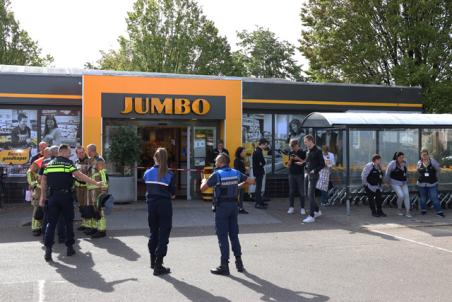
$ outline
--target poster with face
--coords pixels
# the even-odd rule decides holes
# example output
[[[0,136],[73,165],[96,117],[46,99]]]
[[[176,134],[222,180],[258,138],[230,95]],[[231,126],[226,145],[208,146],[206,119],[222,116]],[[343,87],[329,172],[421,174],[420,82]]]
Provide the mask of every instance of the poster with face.
[[[305,116],[303,115],[299,115],[277,114],[275,117],[275,173],[287,173],[287,169],[283,163],[285,155],[286,157],[290,151],[289,144],[291,140],[295,139],[299,141],[299,145],[303,150],[305,147],[303,141],[304,137],[307,133],[307,129],[302,129],[301,124]]]
[[[0,148],[4,150],[31,148],[32,153],[36,151],[37,139],[37,110],[0,109]]]
[[[41,140],[46,142],[49,146],[54,145],[67,144],[73,148],[80,144],[81,139],[80,130],[80,110],[42,110],[41,115]]]

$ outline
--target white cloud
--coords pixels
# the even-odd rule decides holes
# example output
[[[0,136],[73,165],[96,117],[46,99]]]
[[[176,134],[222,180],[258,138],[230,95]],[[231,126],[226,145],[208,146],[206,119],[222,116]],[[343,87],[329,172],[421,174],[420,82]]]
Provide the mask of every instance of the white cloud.
[[[95,62],[100,56],[99,51],[117,47],[117,37],[126,33],[126,25],[125,20],[127,12],[132,9],[134,0],[42,0],[38,1],[22,0],[12,0],[12,8],[18,21],[24,29],[28,31],[32,38],[38,41],[44,53],[52,54],[55,59],[54,66],[80,68],[87,62]],[[268,28],[276,33],[278,37],[297,45],[301,30],[301,24],[299,16],[302,0],[282,0],[278,1],[268,0],[198,0],[208,18],[214,21],[221,34],[227,37],[233,48],[235,48],[236,38],[236,32],[243,29],[252,30],[257,25]],[[296,58],[306,66],[306,61],[299,54]]]

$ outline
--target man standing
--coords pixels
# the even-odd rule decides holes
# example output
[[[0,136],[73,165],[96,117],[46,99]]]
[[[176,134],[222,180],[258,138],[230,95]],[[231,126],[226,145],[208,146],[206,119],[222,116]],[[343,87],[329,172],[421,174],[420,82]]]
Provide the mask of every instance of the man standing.
[[[78,230],[83,231],[90,227],[88,220],[85,216],[86,211],[85,210],[87,206],[87,199],[88,199],[86,182],[75,180],[75,187],[76,199],[79,204],[79,209],[82,217],[81,220],[81,224]],[[77,146],[76,151],[77,159],[75,165],[78,170],[84,174],[88,174],[89,160],[87,155],[83,146]]]
[[[307,194],[308,200],[310,204],[310,215],[302,221],[308,223],[315,222],[315,218],[321,216],[321,212],[318,205],[316,201],[315,192],[317,183],[319,179],[319,173],[325,166],[323,155],[321,150],[315,145],[313,135],[306,135],[304,138],[304,143],[308,150],[305,168],[306,175],[305,177],[305,181],[307,184]]]
[[[38,159],[44,156],[44,148],[45,150],[48,146],[46,142],[42,141],[43,142],[40,142],[38,147],[39,149],[39,153],[38,153],[31,158],[30,163],[32,163],[36,161]]]
[[[288,214],[294,214],[294,202],[296,193],[300,194],[299,195],[301,208],[300,212],[301,216],[306,214],[305,207],[304,172],[304,169],[306,157],[306,152],[300,148],[299,143],[297,139],[291,139],[290,144],[291,151],[289,154],[289,160],[288,164],[289,170],[289,194],[290,206],[288,210]]]
[[[262,151],[268,147],[268,141],[264,138],[260,138],[259,142],[257,147],[253,153],[252,157],[253,167],[253,174],[256,179],[256,185],[254,197],[255,201],[255,208],[260,209],[266,209],[266,205],[264,203],[262,199],[262,187],[263,181],[265,174],[265,168],[266,162]]]
[[[31,143],[31,129],[27,126],[28,122],[28,118],[26,114],[22,113],[18,113],[18,126],[13,129],[11,133],[11,143],[13,147],[20,148],[28,147]]]
[[[216,157],[221,154],[223,153],[228,155],[229,157],[229,151],[225,148],[224,147],[224,141],[220,139],[217,143],[217,148],[213,150],[213,158],[215,162]]]
[[[215,222],[215,226],[221,253],[221,263],[219,267],[211,270],[211,273],[218,275],[230,275],[228,264],[229,260],[229,237],[234,255],[236,259],[235,263],[238,271],[243,272],[244,268],[241,256],[241,248],[238,236],[239,232],[238,221],[238,211],[237,202],[239,186],[243,186],[246,183],[250,184],[254,183],[254,179],[248,177],[237,170],[229,168],[229,157],[224,154],[220,154],[216,159],[215,163],[217,170],[210,176],[208,180],[203,179],[201,186],[201,191],[204,191],[210,187],[214,187],[214,199],[216,203]]]
[[[92,179],[97,176],[99,171],[96,169],[97,163],[100,159],[103,163],[104,162],[103,158],[97,153],[97,148],[95,144],[91,144],[87,146],[88,160],[88,168],[87,175]],[[98,196],[98,191],[96,187],[91,187],[87,186],[87,207],[93,210],[91,214],[95,215],[96,200]],[[86,235],[92,236],[98,232],[98,220],[93,217],[89,217],[87,222],[87,226],[84,231]]]
[[[43,164],[43,160],[50,156],[50,148],[45,148],[43,151],[43,157],[37,159],[37,160],[33,161],[30,167],[27,172],[27,180],[29,188],[32,193],[32,198],[31,203],[33,207],[32,221],[31,226],[33,236],[41,236],[42,221],[42,217],[36,217],[39,210],[42,214],[42,209],[43,208],[39,209],[39,202],[41,194],[41,188],[39,176],[39,172]]]
[[[48,199],[48,220],[45,233],[45,245],[46,249],[44,258],[47,262],[52,261],[52,247],[54,243],[54,235],[59,216],[63,215],[66,226],[67,236],[66,235],[67,256],[71,256],[75,254],[73,247],[74,242],[73,221],[74,216],[73,197],[73,187],[74,177],[90,184],[94,184],[101,186],[102,182],[96,182],[77,170],[70,159],[71,151],[68,145],[63,144],[59,148],[59,155],[47,165],[44,170],[41,182],[42,189],[41,191],[40,206],[44,206],[46,199]],[[49,191],[49,195],[47,197],[47,191]]]

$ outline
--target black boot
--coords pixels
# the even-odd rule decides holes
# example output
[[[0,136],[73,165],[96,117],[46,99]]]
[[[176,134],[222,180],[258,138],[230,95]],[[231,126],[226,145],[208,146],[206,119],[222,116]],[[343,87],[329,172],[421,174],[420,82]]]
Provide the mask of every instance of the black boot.
[[[97,231],[96,229],[92,228],[86,228],[84,231],[85,234],[90,236],[91,235],[95,234]]]
[[[156,257],[154,270],[153,275],[156,276],[162,275],[164,274],[168,274],[170,273],[170,269],[163,266],[163,258],[161,257]]]
[[[244,268],[243,262],[241,258],[242,257],[236,257],[236,259],[235,264],[238,272],[244,272],[245,269]]]
[[[226,276],[230,275],[228,264],[227,262],[222,262],[220,266],[214,269],[211,269],[211,273],[217,275],[221,275]]]
[[[68,257],[75,255],[76,253],[73,247],[74,246],[70,246],[68,247],[67,248],[67,256],[70,256]]]
[[[377,213],[379,216],[380,217],[386,217],[387,215],[381,210],[383,209],[379,209],[378,208]]]
[[[106,231],[96,231],[95,233],[91,235],[91,238],[99,238],[106,237]]]
[[[150,265],[151,269],[154,269],[155,267],[156,258],[155,255],[151,254],[150,257]]]
[[[52,249],[50,247],[46,247],[45,256],[44,258],[46,262],[50,262],[54,261],[52,259]]]

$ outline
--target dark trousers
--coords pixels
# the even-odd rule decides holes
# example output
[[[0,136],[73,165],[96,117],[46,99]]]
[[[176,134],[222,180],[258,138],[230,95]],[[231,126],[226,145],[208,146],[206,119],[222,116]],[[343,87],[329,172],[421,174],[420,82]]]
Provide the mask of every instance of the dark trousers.
[[[166,256],[168,247],[170,233],[172,228],[172,216],[173,212],[172,207],[172,203],[170,199],[157,199],[153,200],[148,200],[148,222],[150,230],[150,235],[148,243],[148,246],[150,254],[162,258]]]
[[[74,238],[73,224],[74,214],[73,197],[72,193],[55,192],[50,196],[48,200],[48,204],[46,212],[47,221],[45,229],[45,238],[44,240],[45,246],[51,248],[54,243],[54,238],[55,230],[59,222],[59,220],[63,221],[65,228],[65,232],[61,231],[66,235],[65,242],[66,246],[71,246],[75,243]],[[60,219],[61,215],[63,219]]]
[[[319,177],[319,176],[318,172],[317,174],[309,174],[305,177],[305,181],[307,189],[307,195],[308,201],[310,205],[310,216],[314,217],[314,212],[318,212],[319,211],[319,207],[316,198],[315,194],[316,190],[316,185],[318,181]]]
[[[239,189],[238,203],[238,207],[239,209],[243,209],[244,208],[243,204],[244,198],[244,191],[243,189]]]
[[[256,206],[257,205],[263,205],[262,196],[262,187],[264,175],[257,175],[255,176],[256,184],[254,197]]]
[[[235,202],[222,202],[220,201],[217,205],[215,216],[215,224],[216,234],[218,238],[219,245],[221,254],[221,263],[227,263],[229,259],[229,240],[230,240],[233,253],[235,257],[241,257],[241,248],[238,236],[239,232],[238,219],[238,210],[237,206]]]
[[[299,196],[301,208],[305,208],[305,204],[304,175],[302,174],[289,174],[289,195],[290,207],[294,207],[294,202],[296,194],[297,192]]]
[[[381,190],[377,190],[376,192],[371,191],[368,187],[365,187],[365,191],[368,198],[369,204],[372,214],[375,214],[383,212],[382,211],[382,202],[383,202],[382,198],[382,194]]]
[[[58,219],[57,228],[57,234],[59,241],[65,241],[66,237],[66,227],[63,215],[60,215]],[[46,226],[48,222],[47,215],[48,217],[47,211],[48,205],[46,205],[44,211],[44,216],[42,226],[42,231],[44,242],[45,240],[45,234]]]

